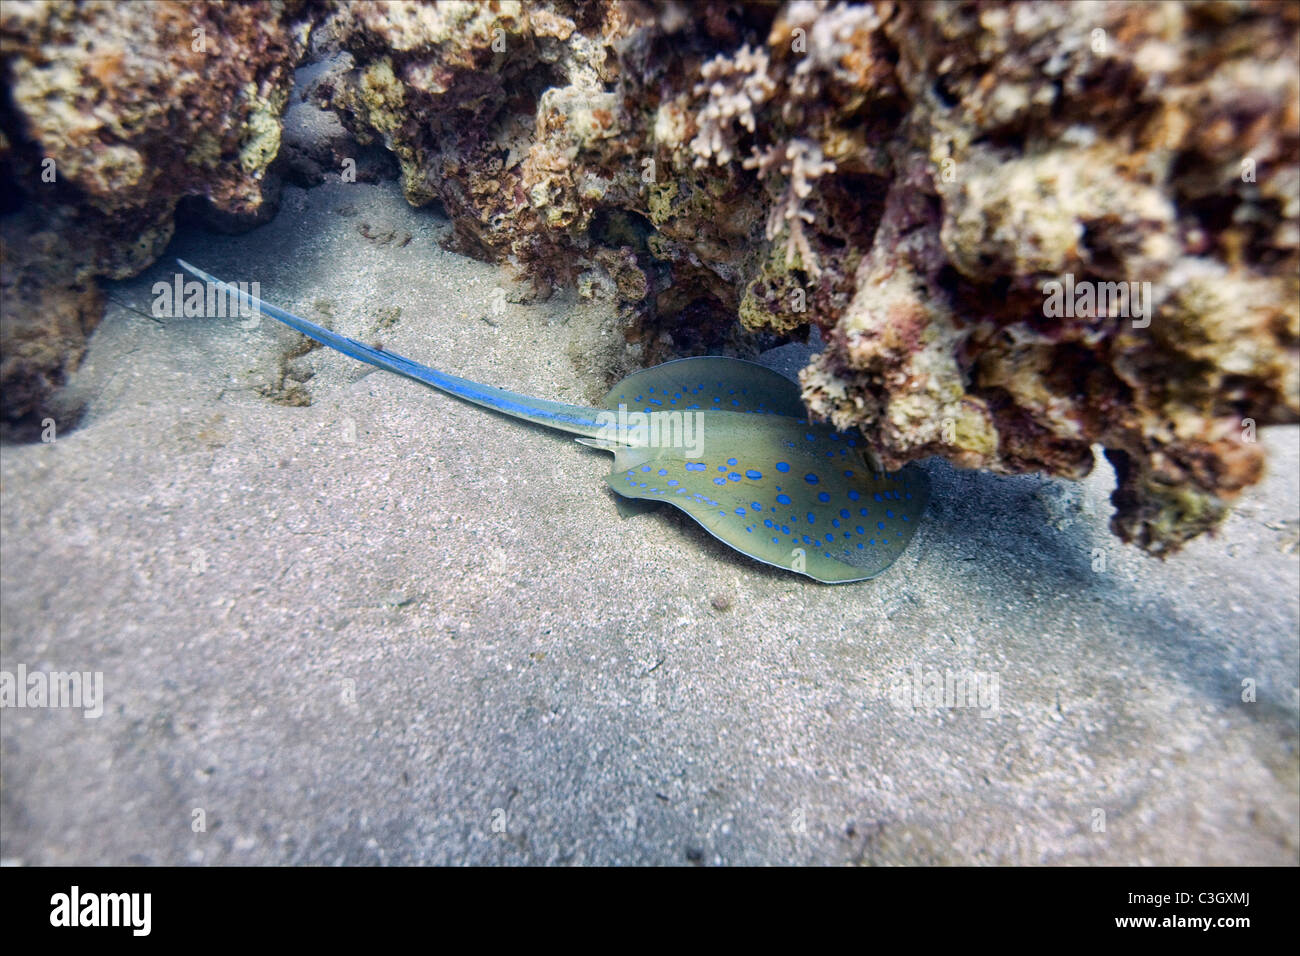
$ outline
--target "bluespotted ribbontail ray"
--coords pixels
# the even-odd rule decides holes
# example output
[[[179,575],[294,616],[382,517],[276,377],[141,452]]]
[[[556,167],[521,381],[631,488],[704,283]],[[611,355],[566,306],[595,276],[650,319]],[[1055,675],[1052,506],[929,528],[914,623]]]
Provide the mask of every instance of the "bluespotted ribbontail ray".
[[[277,308],[178,259],[182,268],[231,297],[350,357],[424,383],[453,396],[512,417],[567,432],[586,445],[614,453],[614,468],[605,481],[621,497],[665,502],[685,512],[720,541],[758,561],[829,583],[846,583],[874,578],[898,558],[911,538],[928,500],[928,479],[914,464],[891,473],[879,471],[857,433],[839,433],[827,424],[809,423],[796,384],[761,365],[725,357],[685,358],[634,373],[614,386],[599,409],[531,397],[446,374],[390,352],[379,350]]]

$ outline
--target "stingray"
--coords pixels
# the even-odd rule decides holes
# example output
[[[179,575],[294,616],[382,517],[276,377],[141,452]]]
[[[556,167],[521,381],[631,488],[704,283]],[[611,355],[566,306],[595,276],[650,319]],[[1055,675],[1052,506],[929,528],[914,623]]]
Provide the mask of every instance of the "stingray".
[[[600,409],[532,397],[447,374],[391,352],[376,349],[268,304],[178,259],[181,267],[229,296],[350,357],[415,380],[463,400],[512,417],[575,435],[579,442],[614,454],[614,465],[605,482],[621,498],[665,503],[683,511],[721,542],[757,561],[831,584],[873,579],[895,561],[910,542],[928,501],[928,480],[914,463],[893,472],[882,470],[859,434],[808,421],[797,384],[766,367],[743,360],[714,356],[683,358],[634,373],[611,388]]]

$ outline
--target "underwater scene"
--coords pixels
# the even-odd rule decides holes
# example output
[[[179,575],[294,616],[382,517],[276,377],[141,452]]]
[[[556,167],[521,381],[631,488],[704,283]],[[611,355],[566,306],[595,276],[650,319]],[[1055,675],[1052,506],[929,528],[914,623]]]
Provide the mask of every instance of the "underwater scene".
[[[1300,843],[1300,4],[545,0],[534,2],[3,2],[0,29],[0,862],[13,866],[452,865],[1056,865],[1297,866]]]

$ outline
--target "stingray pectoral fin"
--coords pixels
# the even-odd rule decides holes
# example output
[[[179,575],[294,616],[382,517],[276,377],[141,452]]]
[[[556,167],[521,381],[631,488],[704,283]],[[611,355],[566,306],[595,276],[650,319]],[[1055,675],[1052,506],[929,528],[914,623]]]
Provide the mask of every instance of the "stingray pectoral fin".
[[[658,509],[660,502],[647,499],[627,497],[615,491],[612,497],[618,515],[623,519],[634,518]]]
[[[623,443],[609,441],[601,439],[591,439],[578,437],[575,441],[586,446],[615,454],[616,468],[620,463],[623,470],[636,467],[659,453],[633,449]],[[614,492],[613,501],[617,512],[622,519],[636,517],[657,509],[659,503],[653,500],[636,498],[625,495],[617,488],[611,485]]]
[[[806,414],[798,385],[773,370],[748,361],[723,356],[702,356],[676,360],[633,373],[616,384],[605,396],[604,407],[614,409],[624,406],[631,412],[653,413],[699,411],[704,412],[722,411],[776,415],[803,418]]]
[[[899,557],[909,542],[929,496],[925,474],[913,465],[889,475],[871,476],[827,473],[815,486],[800,479],[783,484],[779,492],[767,478],[752,479],[738,471],[717,469],[670,454],[614,471],[606,478],[611,488],[623,496],[663,501],[683,511],[725,544],[763,563],[806,575],[824,583],[847,583],[876,577]]]

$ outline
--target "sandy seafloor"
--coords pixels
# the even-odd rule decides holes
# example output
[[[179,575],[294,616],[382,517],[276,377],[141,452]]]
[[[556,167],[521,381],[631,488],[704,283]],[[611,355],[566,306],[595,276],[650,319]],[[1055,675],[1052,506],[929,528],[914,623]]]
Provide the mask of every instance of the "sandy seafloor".
[[[1113,475],[1103,462],[1086,483],[965,472],[932,461],[933,503],[911,549],[874,582],[830,587],[748,561],[670,509],[621,520],[602,481],[611,459],[553,432],[507,421],[323,349],[284,360],[298,337],[275,323],[144,318],[113,303],[72,386],[89,404],[83,423],[51,443],[3,448],[3,668],[103,671],[106,709],[98,720],[68,709],[3,710],[0,857],[22,864],[523,863],[592,864],[951,863],[1296,864],[1300,844],[1297,495],[1298,428],[1265,430],[1272,470],[1221,530],[1164,563],[1120,544],[1106,529]],[[406,205],[395,185],[331,184],[306,192],[290,187],[276,220],[241,237],[182,231],[170,250],[231,281],[260,281],[264,298],[447,371],[532,394],[591,404],[601,396],[600,356],[623,345],[612,304],[564,294],[492,313],[493,288],[514,289],[496,268],[442,251],[446,219]],[[908,706],[900,690],[947,675],[981,675],[986,700]],[[281,361],[311,371],[309,408],[274,403],[257,388],[280,378]],[[176,273],[169,259],[108,294],[147,311],[152,283]]]

